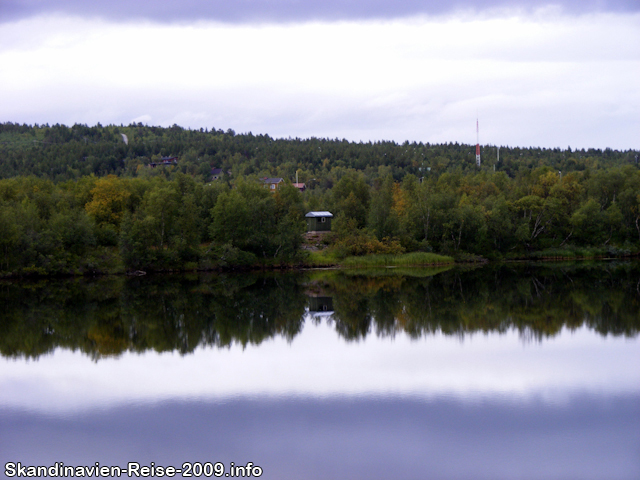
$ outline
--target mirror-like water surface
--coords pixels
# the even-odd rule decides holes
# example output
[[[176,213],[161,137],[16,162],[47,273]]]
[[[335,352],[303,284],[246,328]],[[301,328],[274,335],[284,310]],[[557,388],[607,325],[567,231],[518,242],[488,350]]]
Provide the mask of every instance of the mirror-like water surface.
[[[262,478],[286,478],[601,479],[640,479],[640,267],[634,263],[611,264],[523,265],[465,269],[356,271],[348,272],[324,271],[299,274],[173,276],[6,283],[0,285],[3,310],[0,314],[0,455],[3,463],[89,465],[124,465],[131,461],[180,467],[183,462],[255,463],[263,468]]]

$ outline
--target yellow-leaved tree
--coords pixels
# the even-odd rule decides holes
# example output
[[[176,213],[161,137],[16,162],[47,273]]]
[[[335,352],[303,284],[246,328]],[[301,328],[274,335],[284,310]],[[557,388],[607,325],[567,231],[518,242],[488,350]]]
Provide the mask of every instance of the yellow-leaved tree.
[[[103,225],[108,224],[114,226],[118,230],[124,214],[131,194],[127,187],[125,181],[113,175],[101,178],[96,182],[95,186],[91,191],[91,200],[85,205],[85,209],[89,215],[93,217],[98,225]]]

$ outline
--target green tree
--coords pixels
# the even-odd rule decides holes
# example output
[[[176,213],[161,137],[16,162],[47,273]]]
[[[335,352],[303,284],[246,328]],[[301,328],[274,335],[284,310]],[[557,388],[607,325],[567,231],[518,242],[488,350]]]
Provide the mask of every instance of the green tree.
[[[379,188],[374,191],[371,200],[368,225],[375,234],[378,239],[397,236],[399,232],[399,221],[397,213],[394,209],[394,183],[392,175],[387,175]]]
[[[0,205],[0,256],[1,254],[0,270],[10,271],[15,264],[15,260],[18,255],[18,249],[23,232],[16,216],[16,211],[14,207],[4,204]]]
[[[341,178],[331,191],[331,205],[332,213],[337,216],[340,215],[349,218],[354,218],[357,223],[357,228],[363,228],[366,226],[370,199],[369,188],[362,175],[358,175],[354,173],[350,173]]]
[[[574,236],[579,243],[586,245],[601,245],[605,239],[605,234],[607,231],[605,227],[605,218],[601,211],[599,203],[595,199],[590,198],[573,214],[570,220],[575,232]]]

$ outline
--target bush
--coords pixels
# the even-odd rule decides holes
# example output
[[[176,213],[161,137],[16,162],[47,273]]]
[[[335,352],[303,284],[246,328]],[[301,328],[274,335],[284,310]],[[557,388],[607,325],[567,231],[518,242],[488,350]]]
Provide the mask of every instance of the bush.
[[[331,249],[337,258],[344,258],[348,256],[377,255],[398,255],[404,253],[405,250],[397,239],[392,239],[388,237],[383,238],[381,242],[374,235],[363,230],[357,230],[352,234],[347,236],[337,241]]]
[[[214,252],[218,259],[218,265],[222,267],[245,266],[251,266],[258,263],[258,257],[254,254],[250,252],[244,251],[228,243],[225,244]]]

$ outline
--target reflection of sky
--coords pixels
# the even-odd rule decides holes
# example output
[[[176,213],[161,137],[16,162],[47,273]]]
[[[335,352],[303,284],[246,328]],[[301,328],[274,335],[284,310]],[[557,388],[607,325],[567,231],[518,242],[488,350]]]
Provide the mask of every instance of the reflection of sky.
[[[128,353],[117,358],[107,358],[94,362],[79,352],[60,350],[35,360],[0,359],[0,407],[55,412],[180,400],[216,401],[237,397],[312,397],[357,396],[432,398],[445,396],[462,400],[478,400],[495,397],[563,402],[573,394],[581,393],[609,396],[640,393],[640,342],[636,339],[600,335],[585,328],[538,342],[524,342],[517,332],[468,336],[463,339],[438,334],[414,340],[400,334],[394,339],[370,336],[364,341],[349,343],[339,338],[330,325],[307,322],[303,332],[290,343],[282,338],[275,338],[257,346],[235,346],[229,349],[198,349],[195,353],[184,356],[174,353]]]
[[[317,325],[307,322],[303,332],[290,343],[278,337],[256,346],[216,349],[204,348],[183,357],[178,354],[134,353],[95,362],[83,354],[60,349],[35,361],[0,359],[0,450],[3,463],[20,461],[28,465],[93,465],[124,465],[129,461],[179,467],[184,461],[252,463],[263,467],[263,479],[474,479],[640,479],[640,343],[637,338],[604,337],[585,328],[537,342],[523,342],[518,333],[474,335],[461,338],[432,335],[413,341],[402,334],[393,339],[370,336],[361,342],[346,343],[326,321]]]
[[[352,479],[448,479],[465,480],[526,479],[637,480],[640,476],[640,396],[636,394],[606,398],[584,394],[571,397],[567,405],[551,404],[538,400],[516,403],[495,398],[471,403],[444,397],[425,400],[395,397],[269,398],[241,398],[223,402],[179,401],[140,406],[122,406],[56,416],[0,408],[0,450],[3,461],[19,461],[33,465],[63,462],[67,465],[87,465],[98,461],[102,465],[123,465],[129,461],[179,466],[185,461],[255,463],[264,469],[263,479],[289,480]]]

